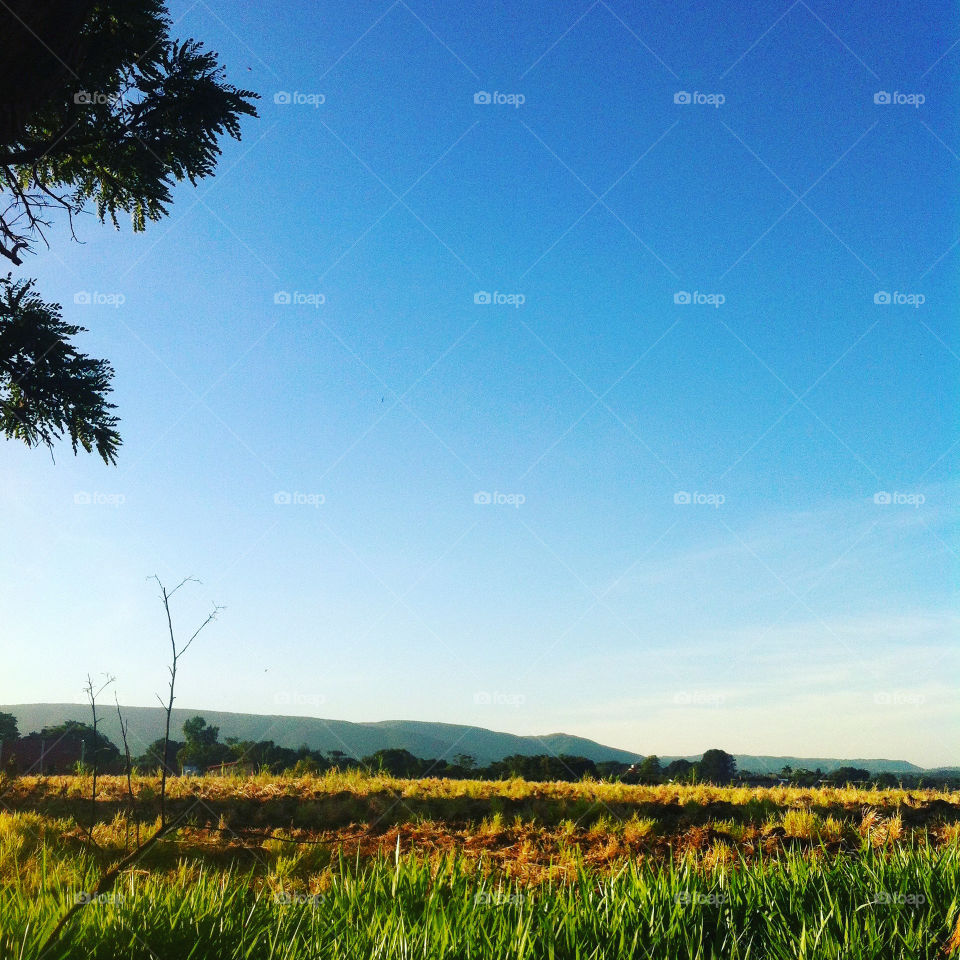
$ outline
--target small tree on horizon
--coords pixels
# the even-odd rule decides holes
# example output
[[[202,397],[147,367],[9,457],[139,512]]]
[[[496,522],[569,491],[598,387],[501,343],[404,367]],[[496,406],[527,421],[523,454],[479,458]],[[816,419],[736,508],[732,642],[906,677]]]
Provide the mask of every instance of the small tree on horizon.
[[[652,783],[657,783],[662,779],[663,773],[659,757],[655,755],[651,755],[644,758],[637,770],[641,782]]]
[[[670,762],[662,773],[669,779],[682,782],[687,779],[694,768],[694,764],[684,758],[680,758]]]
[[[177,753],[177,759],[181,766],[196,766],[202,770],[208,767],[224,761],[231,753],[230,746],[219,742],[219,727],[207,725],[204,717],[197,715],[183,722],[184,744]]]
[[[11,714],[0,711],[0,774],[6,768],[13,776],[15,772],[15,758],[14,749],[8,748],[7,744],[15,745],[19,738],[17,718]]]
[[[699,780],[718,785],[730,784],[736,777],[737,769],[734,757],[721,749],[714,748],[706,751],[701,758],[699,765]]]
[[[864,768],[858,768],[851,766],[841,766],[830,773],[827,778],[831,781],[838,784],[844,784],[850,782],[864,781],[870,779],[870,772]]]
[[[15,741],[19,738],[18,724],[17,719],[14,715],[0,711],[0,744]]]

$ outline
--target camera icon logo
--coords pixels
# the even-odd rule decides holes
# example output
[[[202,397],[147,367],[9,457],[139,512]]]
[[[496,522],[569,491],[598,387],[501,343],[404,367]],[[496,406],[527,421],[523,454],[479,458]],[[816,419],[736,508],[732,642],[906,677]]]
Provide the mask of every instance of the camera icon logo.
[[[673,303],[690,303],[690,294],[685,290],[678,290],[673,296]]]
[[[274,293],[274,304],[279,304],[283,305],[291,303],[291,296],[289,292],[285,291],[279,291]]]
[[[473,99],[474,104],[485,105],[490,104],[492,101],[491,95],[485,91],[479,91],[474,94]]]
[[[275,104],[282,105],[291,104],[291,96],[289,92],[284,91],[275,92],[273,99]]]
[[[490,504],[493,501],[490,493],[485,491],[475,492],[473,499],[474,503],[482,505]]]
[[[288,505],[293,501],[290,493],[286,491],[281,491],[274,494],[274,503],[278,505]]]
[[[89,505],[92,501],[91,493],[81,491],[74,494],[74,503],[78,505]]]
[[[691,104],[691,96],[689,92],[685,91],[679,91],[674,93],[673,100],[674,104]]]
[[[490,304],[492,300],[490,293],[486,291],[479,291],[474,294],[474,304],[485,305]]]
[[[691,503],[691,496],[689,492],[683,491],[679,491],[674,494],[673,500],[675,504],[687,504]]]
[[[889,292],[885,291],[879,291],[874,294],[874,303],[878,305],[885,305],[891,303],[891,296]]]
[[[475,704],[482,705],[490,705],[492,701],[490,693],[486,691],[479,691],[474,694],[473,700]]]
[[[873,100],[875,104],[879,105],[890,104],[891,102],[891,95],[886,91],[879,91],[874,94]]]
[[[892,503],[892,498],[890,492],[878,492],[874,494],[874,503],[880,505],[886,505]]]
[[[74,304],[83,305],[89,305],[91,302],[91,294],[87,291],[80,291],[74,294]]]

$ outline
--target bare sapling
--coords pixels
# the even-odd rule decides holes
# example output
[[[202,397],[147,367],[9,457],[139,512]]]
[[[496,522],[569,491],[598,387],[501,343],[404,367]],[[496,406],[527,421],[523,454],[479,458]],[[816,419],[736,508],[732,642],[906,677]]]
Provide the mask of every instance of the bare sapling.
[[[92,757],[90,763],[92,775],[90,824],[87,832],[89,842],[94,846],[98,846],[93,837],[93,832],[96,822],[97,783],[99,770],[99,751],[98,728],[99,718],[97,712],[97,698],[108,686],[114,682],[115,678],[108,674],[104,674],[104,680],[99,688],[95,688],[94,682],[88,673],[87,683],[84,689],[92,712]]]
[[[136,847],[140,848],[140,827],[139,820],[136,816],[135,803],[132,782],[132,766],[128,740],[128,721],[124,720],[116,693],[115,700],[124,752],[125,770],[127,785],[127,817],[125,841],[125,851],[129,845],[130,823],[134,820],[136,833]]]
[[[214,620],[223,608],[215,604],[211,612],[183,645],[178,647],[171,614],[170,601],[177,591],[188,582],[200,582],[190,576],[183,580],[169,592],[156,574],[150,579],[155,579],[160,587],[162,600],[166,616],[171,648],[171,660],[168,670],[169,674],[168,697],[166,703],[157,695],[165,711],[165,725],[161,771],[160,809],[161,829],[166,826],[166,792],[171,719],[175,696],[175,685],[179,660],[186,652],[203,629]]]
[[[177,672],[180,659],[203,629],[216,618],[223,607],[215,604],[210,614],[181,646],[177,643],[169,602],[172,596],[188,581],[199,582],[192,578],[186,578],[168,592],[158,577],[154,577],[160,586],[171,646],[171,661],[169,667],[169,687],[167,703],[161,702],[165,710],[165,732],[163,746],[162,778],[160,798],[161,816],[159,825],[143,844],[139,843],[139,824],[137,828],[137,845],[102,875],[88,897],[78,898],[65,911],[47,936],[37,955],[42,958],[59,938],[63,930],[76,913],[88,903],[96,902],[100,896],[108,892],[122,873],[164,836],[175,831],[194,809],[199,801],[186,805],[176,817],[168,819],[166,815],[166,780],[170,738],[169,736]],[[96,690],[89,675],[86,688],[93,712],[94,746],[93,812],[95,818],[97,756],[96,745],[96,733],[99,717],[96,711],[96,699],[106,686],[115,680],[111,676]],[[127,737],[127,727],[117,701],[117,710],[120,721],[125,755],[130,810],[134,811],[130,754]],[[96,822],[93,818],[88,833],[93,844],[92,831]]]

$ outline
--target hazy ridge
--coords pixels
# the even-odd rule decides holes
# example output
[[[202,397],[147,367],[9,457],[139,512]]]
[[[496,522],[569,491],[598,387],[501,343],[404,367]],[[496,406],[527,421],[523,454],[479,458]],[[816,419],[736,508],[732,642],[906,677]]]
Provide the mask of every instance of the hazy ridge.
[[[384,748],[403,748],[420,757],[452,760],[459,753],[473,755],[483,765],[513,754],[568,754],[586,757],[594,761],[613,760],[629,762],[656,751],[656,745],[647,744],[638,753],[601,744],[592,740],[563,733],[553,733],[540,736],[523,736],[477,727],[436,722],[405,720],[370,722],[355,722],[310,717],[223,712],[199,708],[178,708],[173,711],[172,737],[182,739],[182,721],[201,713],[209,724],[220,726],[220,738],[235,737],[241,740],[272,740],[280,746],[295,748],[305,743],[313,750],[340,750],[356,759]],[[918,773],[924,769],[905,760],[865,758],[839,758],[749,755],[735,755],[739,769],[757,772],[779,771],[784,765],[829,771],[845,765],[858,766],[871,772]],[[26,704],[0,705],[0,711],[16,715],[21,735],[72,719],[89,722],[89,707],[84,704]],[[121,707],[128,723],[131,753],[141,754],[147,745],[163,735],[163,710],[159,707]],[[104,704],[101,731],[119,745],[119,725],[113,705]],[[664,763],[677,757],[660,755]],[[705,744],[705,748],[724,744]]]

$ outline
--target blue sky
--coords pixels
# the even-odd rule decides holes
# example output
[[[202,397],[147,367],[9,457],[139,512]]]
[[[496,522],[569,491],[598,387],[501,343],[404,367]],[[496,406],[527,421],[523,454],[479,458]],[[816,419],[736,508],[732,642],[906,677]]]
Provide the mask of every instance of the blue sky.
[[[8,645],[0,702],[79,700],[86,672],[113,672],[122,701],[147,705],[164,685],[165,627],[149,575],[204,581],[178,596],[184,629],[214,600],[227,608],[183,663],[179,706],[354,719],[427,718],[534,734],[563,730],[642,752],[687,753],[718,745],[734,752],[900,757],[924,764],[958,763],[956,556],[958,187],[958,13],[946,4],[875,9],[816,3],[628,7],[612,3],[438,4],[172,4],[175,36],[195,36],[220,53],[232,81],[261,93],[260,115],[225,150],[216,178],[176,190],[170,217],[137,236],[80,219],[77,245],[60,231],[27,267],[69,318],[88,327],[84,348],[114,362],[124,445],[116,469],[87,458],[0,446],[6,549],[0,562],[0,599]]]

